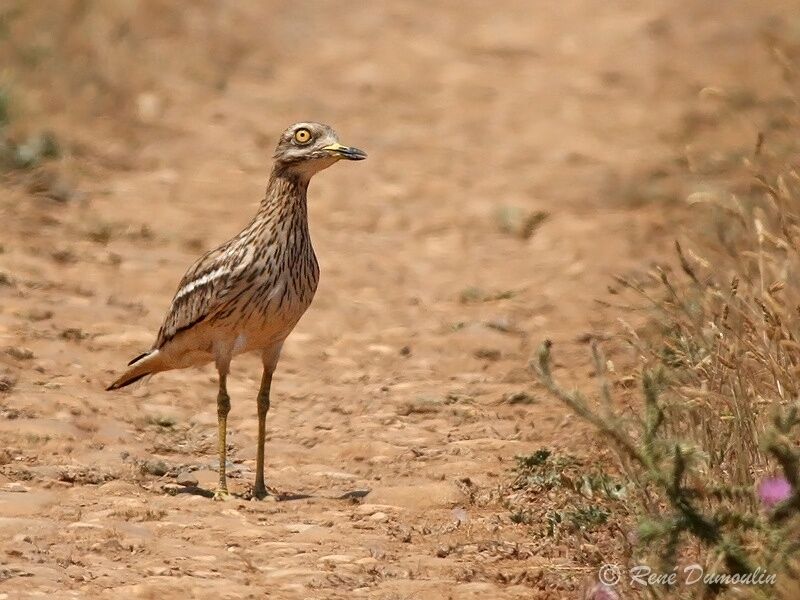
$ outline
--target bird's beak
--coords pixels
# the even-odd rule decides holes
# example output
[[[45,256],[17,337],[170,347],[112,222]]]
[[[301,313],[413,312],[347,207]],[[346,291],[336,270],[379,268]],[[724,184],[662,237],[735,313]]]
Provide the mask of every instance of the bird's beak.
[[[358,148],[345,146],[339,143],[335,143],[324,147],[322,149],[330,152],[336,156],[342,158],[349,160],[362,160],[366,158],[367,154]]]

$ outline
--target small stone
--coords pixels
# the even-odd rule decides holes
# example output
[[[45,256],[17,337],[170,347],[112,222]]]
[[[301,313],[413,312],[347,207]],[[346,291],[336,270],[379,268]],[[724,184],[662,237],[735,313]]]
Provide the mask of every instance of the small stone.
[[[371,344],[367,346],[367,350],[377,354],[390,355],[394,354],[394,350],[391,346],[379,344]]]
[[[365,557],[355,561],[355,564],[363,566],[369,566],[374,565],[378,563],[377,559],[373,557]]]
[[[198,484],[198,479],[192,472],[188,471],[181,471],[176,478],[176,483],[182,486],[189,487],[196,487]]]
[[[503,402],[510,404],[532,404],[537,402],[536,398],[531,395],[525,391],[517,391],[515,392],[511,392],[504,394],[502,398]]]
[[[20,360],[28,360],[34,358],[34,354],[30,349],[22,347],[9,347],[5,349],[5,353],[13,358]]]
[[[13,536],[12,541],[16,543],[32,543],[32,539],[29,535],[20,533]]]
[[[348,555],[328,555],[320,558],[318,562],[324,562],[328,563],[341,564],[353,562],[353,557]]]
[[[22,493],[29,492],[30,490],[29,488],[18,482],[12,482],[5,485],[5,491],[11,492]]]
[[[384,505],[364,503],[356,507],[357,512],[362,513],[360,514],[370,515],[377,512],[390,512],[400,510],[399,507],[392,506],[388,505]]]
[[[309,530],[317,526],[313,524],[301,523],[291,523],[284,526],[289,532],[294,533],[301,533]]]
[[[89,336],[79,328],[67,328],[61,331],[61,338],[66,340],[73,341],[80,341],[85,339]]]
[[[491,361],[499,361],[502,355],[501,351],[495,348],[480,348],[474,351],[474,356],[479,359]]]
[[[10,392],[14,387],[16,383],[16,379],[10,375],[0,375],[0,393],[6,392]]]
[[[27,314],[28,319],[32,321],[43,321],[52,318],[54,314],[53,311],[35,308],[30,310]]]
[[[71,487],[71,484],[67,482],[59,481],[52,479],[42,480],[41,487],[45,489],[49,489],[58,488],[63,489]]]
[[[170,495],[176,495],[180,494],[183,490],[184,486],[171,482],[167,482],[162,485],[162,491]]]
[[[142,464],[142,468],[144,472],[157,476],[163,476],[168,472],[168,468],[166,464],[163,460],[155,459],[151,459],[143,462]]]
[[[387,514],[383,512],[375,512],[368,518],[371,520],[377,522],[384,522],[388,521],[389,518]]]
[[[350,480],[357,479],[356,475],[344,472],[332,471],[320,471],[315,473],[316,476],[323,477],[327,477],[332,479],[345,480]]]
[[[469,521],[469,517],[467,512],[464,508],[460,507],[455,507],[451,512],[452,516],[454,520],[457,524],[468,523]]]
[[[189,558],[195,561],[207,563],[212,563],[217,561],[217,557],[213,555],[196,555]]]
[[[441,546],[439,547],[438,547],[435,553],[436,557],[440,558],[444,558],[450,555],[451,549],[449,546]]]
[[[93,529],[105,529],[102,525],[94,523],[80,522],[75,522],[68,525],[68,529],[86,529],[84,530]]]
[[[82,581],[86,580],[86,576],[85,571],[83,568],[73,564],[68,566],[65,570],[67,576],[78,581]]]

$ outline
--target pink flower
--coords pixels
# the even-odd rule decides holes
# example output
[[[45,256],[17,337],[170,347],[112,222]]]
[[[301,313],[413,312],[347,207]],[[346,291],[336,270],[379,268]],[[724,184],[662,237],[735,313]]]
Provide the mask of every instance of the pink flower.
[[[792,495],[792,489],[790,483],[783,477],[766,478],[760,482],[758,489],[758,494],[761,501],[765,506],[770,508],[787,499]]]
[[[588,590],[584,596],[585,600],[620,600],[619,595],[610,587],[602,583],[598,583]]]

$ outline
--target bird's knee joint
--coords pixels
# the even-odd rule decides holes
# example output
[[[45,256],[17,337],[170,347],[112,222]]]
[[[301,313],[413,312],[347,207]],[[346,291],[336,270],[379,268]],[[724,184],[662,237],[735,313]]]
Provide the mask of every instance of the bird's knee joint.
[[[228,413],[230,412],[231,405],[229,395],[221,393],[220,394],[217,401],[218,417],[223,418],[227,417]]]

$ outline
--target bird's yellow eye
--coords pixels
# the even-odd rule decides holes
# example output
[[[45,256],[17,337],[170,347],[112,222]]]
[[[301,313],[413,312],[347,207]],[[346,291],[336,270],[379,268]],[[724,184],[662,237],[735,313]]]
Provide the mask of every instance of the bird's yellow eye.
[[[311,139],[311,134],[309,130],[304,128],[301,128],[295,132],[294,137],[295,141],[300,144],[304,144],[308,143]]]

